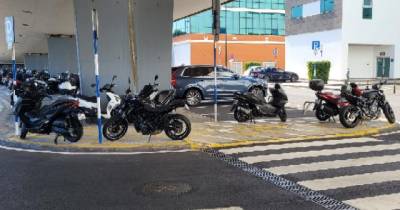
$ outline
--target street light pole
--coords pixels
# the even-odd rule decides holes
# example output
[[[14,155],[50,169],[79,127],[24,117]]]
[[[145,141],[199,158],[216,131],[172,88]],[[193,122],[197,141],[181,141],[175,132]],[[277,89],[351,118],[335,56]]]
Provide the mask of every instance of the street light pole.
[[[219,41],[220,29],[220,0],[212,0],[213,18],[213,26],[214,44],[214,48],[213,52],[214,60],[214,122],[218,122],[218,105],[217,86],[217,57],[216,59],[217,53],[217,42]]]

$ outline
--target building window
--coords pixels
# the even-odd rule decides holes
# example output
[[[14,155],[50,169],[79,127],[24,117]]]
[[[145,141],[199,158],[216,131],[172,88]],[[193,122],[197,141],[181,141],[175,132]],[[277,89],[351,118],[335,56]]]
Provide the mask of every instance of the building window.
[[[320,2],[321,14],[326,13],[328,13],[333,12],[335,3],[334,0],[321,0]]]
[[[363,19],[372,19],[372,7],[373,5],[372,0],[363,0],[364,4],[363,2]]]
[[[291,11],[291,15],[292,19],[301,19],[303,16],[303,6],[301,5],[293,7],[292,7]]]

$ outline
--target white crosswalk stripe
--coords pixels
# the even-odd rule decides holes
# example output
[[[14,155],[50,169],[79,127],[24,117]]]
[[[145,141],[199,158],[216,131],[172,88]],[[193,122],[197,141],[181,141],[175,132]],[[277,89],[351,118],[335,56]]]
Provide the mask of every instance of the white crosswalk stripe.
[[[302,185],[318,191],[322,190],[326,190],[342,188],[376,183],[394,181],[400,181],[400,169],[395,171],[390,171],[370,173],[362,174],[358,175],[342,176],[331,178],[322,179],[310,180],[300,182],[298,183]]]
[[[375,138],[356,138],[354,139],[332,140],[320,141],[300,142],[236,148],[222,149],[219,151],[227,155],[239,155],[238,159],[249,164],[261,164],[265,170],[289,179],[297,178],[299,181],[296,183],[315,191],[328,192],[339,192],[342,196],[345,203],[360,209],[383,209],[400,209],[400,189],[388,191],[382,190],[387,187],[381,187],[377,190],[368,188],[369,186],[386,186],[390,183],[400,183],[400,142],[379,140]],[[347,190],[360,189],[368,189],[367,192],[361,192],[350,199],[345,198],[352,193],[346,193]],[[391,134],[396,134],[399,132],[394,132]]]
[[[372,165],[399,162],[400,160],[400,155],[390,155],[386,156],[380,156],[352,159],[340,160],[319,162],[306,164],[293,165],[277,167],[270,168],[266,169],[278,175],[305,172],[317,171],[321,170],[336,169],[348,167],[352,167]]]
[[[366,210],[387,210],[400,209],[400,193],[396,193],[394,194],[382,195],[378,196],[362,198],[344,201],[346,203],[353,206],[356,206],[361,209]]]
[[[219,150],[225,154],[233,154],[238,153],[253,152],[271,150],[275,150],[293,148],[303,148],[317,146],[324,146],[341,144],[356,143],[361,143],[372,142],[381,141],[373,138],[360,138],[356,139],[350,139],[338,140],[318,141],[308,142],[290,143],[274,145],[261,146],[245,147],[237,148],[225,149]]]
[[[244,157],[240,158],[240,160],[244,161],[251,164],[255,163],[264,162],[284,160],[298,158],[316,157],[336,155],[340,155],[354,153],[370,152],[375,151],[391,150],[395,150],[400,149],[400,144],[392,144],[388,145],[379,145],[367,146],[355,147],[351,147],[332,149],[328,149],[312,151],[302,152],[295,152],[287,154],[280,154],[264,155]]]

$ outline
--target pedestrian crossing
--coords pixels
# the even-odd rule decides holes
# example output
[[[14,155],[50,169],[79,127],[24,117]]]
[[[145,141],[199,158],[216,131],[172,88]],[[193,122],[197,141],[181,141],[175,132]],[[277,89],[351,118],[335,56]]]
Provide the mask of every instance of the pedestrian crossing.
[[[245,147],[222,149],[219,152],[237,159],[243,162],[259,168],[266,172],[272,173],[288,180],[296,182],[299,185],[332,198],[359,209],[374,209],[378,210],[391,209],[400,209],[400,142],[396,140],[381,140],[374,138],[352,138],[354,139],[332,140],[287,143]]]

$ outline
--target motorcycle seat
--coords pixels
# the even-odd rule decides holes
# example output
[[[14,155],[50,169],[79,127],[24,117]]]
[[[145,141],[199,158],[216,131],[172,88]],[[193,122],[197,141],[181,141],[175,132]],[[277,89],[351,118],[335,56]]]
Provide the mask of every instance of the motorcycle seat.
[[[97,101],[97,97],[95,96],[88,96],[80,95],[76,97],[78,97],[78,98],[89,102],[96,103]]]

